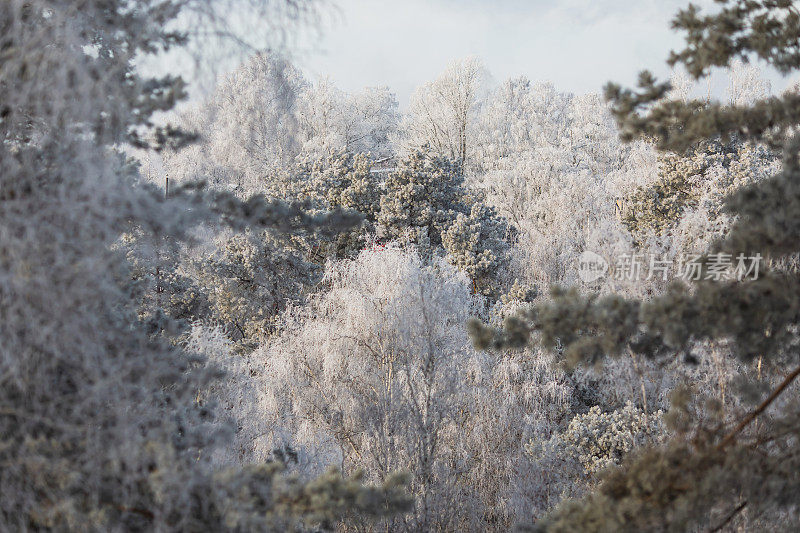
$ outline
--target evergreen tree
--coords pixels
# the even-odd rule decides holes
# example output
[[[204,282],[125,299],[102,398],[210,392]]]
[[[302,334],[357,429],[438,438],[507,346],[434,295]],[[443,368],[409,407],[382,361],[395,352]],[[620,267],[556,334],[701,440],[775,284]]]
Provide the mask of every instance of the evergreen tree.
[[[509,260],[510,243],[514,236],[514,228],[492,208],[484,205],[472,195],[465,185],[461,167],[444,157],[433,155],[423,150],[413,150],[409,156],[400,161],[399,168],[388,176],[383,186],[376,223],[380,238],[386,239],[405,239],[415,243],[428,253],[442,248],[447,253],[451,261],[470,276],[476,291],[496,297],[500,283],[499,276]]]
[[[736,218],[726,236],[713,244],[704,258],[701,280],[689,286],[675,282],[666,293],[643,302],[615,296],[583,296],[575,289],[554,291],[552,298],[507,321],[503,331],[494,331],[474,321],[469,325],[477,346],[519,346],[534,341],[560,350],[571,365],[632,353],[661,361],[692,361],[703,342],[728,341],[741,361],[759,370],[739,385],[743,402],[754,405],[748,412],[727,412],[709,395],[684,387],[675,390],[665,420],[670,432],[666,442],[629,455],[618,469],[607,470],[598,488],[582,499],[566,501],[532,528],[551,531],[621,531],[743,528],[792,531],[800,522],[797,508],[800,424],[795,381],[800,372],[797,348],[800,307],[797,300],[800,278],[789,260],[800,251],[800,135],[800,96],[796,93],[727,104],[662,99],[671,87],[646,72],[641,75],[638,92],[610,84],[605,88],[624,140],[652,137],[660,149],[681,153],[702,142],[728,141],[733,137],[764,144],[783,153],[780,172],[739,189],[727,198],[724,211]],[[728,66],[733,60],[758,58],[786,74],[800,69],[800,13],[790,0],[720,0],[718,12],[704,16],[694,5],[678,13],[672,26],[686,32],[686,47],[670,56],[670,65],[682,64],[695,79],[708,75],[712,68]],[[731,281],[706,280],[714,254],[749,257],[757,253],[766,258],[759,275]],[[763,365],[777,369],[759,380]]]
[[[652,185],[638,188],[625,200],[622,223],[640,239],[650,232],[663,235],[672,231],[686,211],[701,209],[706,212],[712,225],[727,225],[726,216],[722,211],[724,200],[731,193],[748,184],[767,177],[776,170],[776,157],[765,147],[732,139],[728,144],[716,140],[704,141],[694,145],[680,155],[673,152],[666,152],[659,155],[659,177]]]
[[[281,475],[281,464],[219,465],[212,462],[213,450],[228,443],[233,428],[217,424],[214,404],[201,398],[221,373],[197,354],[170,343],[174,324],[160,313],[153,327],[140,321],[125,255],[113,246],[123,232],[137,230],[158,240],[188,241],[188,231],[199,223],[220,221],[239,230],[249,226],[288,231],[317,226],[323,220],[280,202],[269,203],[258,197],[243,201],[228,194],[209,194],[191,187],[179,188],[166,200],[162,191],[137,181],[136,172],[117,149],[127,143],[161,149],[187,142],[191,136],[177,129],[153,127],[154,113],[171,109],[184,94],[184,83],[179,77],[147,78],[136,69],[134,59],[186,43],[187,35],[170,30],[187,8],[214,14],[220,3],[174,0],[11,0],[0,3],[0,364],[3,382],[0,394],[0,527],[4,531],[228,531],[284,529],[318,525],[326,527],[355,513],[376,517],[406,509],[409,503],[396,476],[377,487],[366,487],[357,475],[346,478],[336,471],[312,481]],[[291,2],[299,14],[307,11],[309,2]]]

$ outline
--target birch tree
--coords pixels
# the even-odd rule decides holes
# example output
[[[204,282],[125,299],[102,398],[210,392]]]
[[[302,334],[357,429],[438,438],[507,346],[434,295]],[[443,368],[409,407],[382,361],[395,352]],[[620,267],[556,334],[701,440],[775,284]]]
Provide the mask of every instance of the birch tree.
[[[418,148],[427,145],[437,154],[451,159],[462,165],[467,165],[475,144],[475,125],[479,109],[483,101],[488,74],[481,62],[474,56],[451,63],[437,79],[422,86],[413,93],[408,111],[404,117],[401,126],[401,138],[404,145],[410,148]]]

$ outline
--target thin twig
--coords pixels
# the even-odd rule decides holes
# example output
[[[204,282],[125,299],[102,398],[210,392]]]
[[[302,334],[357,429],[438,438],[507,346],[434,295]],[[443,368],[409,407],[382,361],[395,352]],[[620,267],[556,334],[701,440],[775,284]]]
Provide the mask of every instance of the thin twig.
[[[126,512],[138,514],[152,520],[156,517],[152,512],[146,509],[138,508],[134,507],[120,506],[122,505],[118,506],[117,505],[117,509],[122,512]]]
[[[800,373],[800,367],[796,367],[784,380],[758,407],[747,416],[718,444],[717,449],[721,450],[733,442],[737,434],[743,430],[748,425],[758,416],[769,407],[769,406],[792,382]]]
[[[725,520],[712,529],[710,529],[708,533],[715,533],[719,531],[732,521],[735,516],[742,511],[747,504],[746,500],[739,505],[727,516]]]

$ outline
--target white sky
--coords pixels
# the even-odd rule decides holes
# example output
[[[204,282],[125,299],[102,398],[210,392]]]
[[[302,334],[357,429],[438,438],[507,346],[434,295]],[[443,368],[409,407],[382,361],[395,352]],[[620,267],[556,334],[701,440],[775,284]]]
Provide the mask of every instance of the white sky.
[[[414,88],[436,77],[450,61],[470,55],[480,56],[497,82],[512,76],[525,75],[534,81],[552,81],[558,89],[576,92],[597,92],[610,80],[632,86],[639,71],[646,67],[662,77],[669,73],[665,63],[669,50],[680,45],[682,37],[670,30],[670,21],[677,10],[689,4],[686,0],[334,0],[338,14],[328,21],[316,49],[300,54],[296,60],[311,78],[327,75],[341,88],[352,92],[366,86],[387,85],[397,94],[403,107]],[[784,85],[776,75],[770,75],[776,90]],[[692,0],[700,6],[713,6],[712,0]]]

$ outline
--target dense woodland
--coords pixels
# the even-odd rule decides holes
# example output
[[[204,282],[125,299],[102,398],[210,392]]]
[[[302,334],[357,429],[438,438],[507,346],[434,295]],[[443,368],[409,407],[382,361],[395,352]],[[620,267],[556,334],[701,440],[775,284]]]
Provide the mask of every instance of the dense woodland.
[[[497,81],[476,57],[454,60],[437,78],[417,88],[404,110],[387,86],[347,93],[328,79],[307,79],[283,50],[245,52],[240,66],[220,78],[214,92],[188,102],[185,81],[178,76],[148,77],[136,66],[139,58],[191,46],[198,34],[178,30],[183,16],[224,36],[220,15],[228,4],[192,0],[8,0],[0,5],[0,489],[0,529],[11,531],[774,531],[800,528],[798,364],[800,213],[800,83],[774,94],[754,58],[790,76],[800,67],[800,12],[789,0],[721,0],[715,12],[684,9],[673,20],[687,47],[670,55],[675,74],[665,83],[644,72],[636,91],[609,84],[603,94],[572,94],[526,76]],[[245,2],[286,32],[319,16],[315,1]],[[586,250],[608,262],[606,274],[587,281],[578,266]],[[706,92],[709,76],[728,85],[720,99]]]

